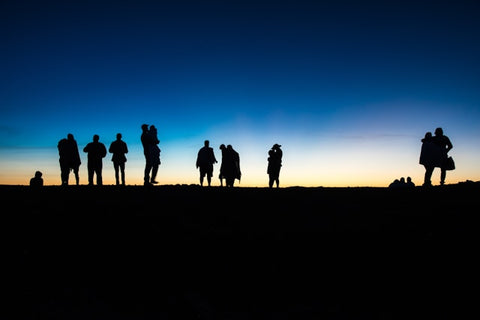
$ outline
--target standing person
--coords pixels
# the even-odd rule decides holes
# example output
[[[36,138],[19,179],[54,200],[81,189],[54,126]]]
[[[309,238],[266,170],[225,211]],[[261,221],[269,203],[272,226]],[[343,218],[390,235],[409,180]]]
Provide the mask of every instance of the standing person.
[[[238,152],[235,151],[231,145],[227,145],[222,163],[223,165],[223,175],[225,178],[227,187],[233,187],[236,179],[241,180],[240,160]]]
[[[282,165],[282,162],[283,152],[280,147],[282,146],[278,144],[274,144],[270,150],[269,151],[268,163],[267,172],[269,176],[269,188],[272,188],[274,183],[275,183],[277,188],[279,187],[279,179],[280,169]]]
[[[76,185],[79,185],[79,167],[81,163],[77,142],[74,138],[73,134],[69,133],[66,138],[61,139],[58,143],[57,147],[59,152],[59,160],[61,172],[61,177],[62,185],[64,186],[68,185],[69,179],[69,175],[70,171],[73,171],[76,179]]]
[[[226,148],[225,144],[221,144],[219,148],[221,150],[222,156],[220,169],[219,176],[220,183],[223,188],[223,179],[225,178],[224,175],[224,157],[226,149]]]
[[[125,186],[125,163],[127,160],[125,154],[128,153],[128,148],[126,142],[122,141],[122,137],[121,133],[117,133],[116,140],[111,143],[109,148],[109,152],[112,153],[112,157],[111,162],[112,160],[115,172],[116,185],[120,185],[119,170],[121,174],[121,184]]]
[[[218,162],[217,161],[214,154],[213,148],[209,147],[209,140],[205,140],[204,145],[198,152],[196,162],[196,167],[200,172],[200,184],[202,187],[205,175],[207,179],[208,186],[211,186],[211,178],[213,174],[213,164]]]
[[[424,166],[425,170],[424,180],[423,187],[427,187],[431,186],[431,176],[435,167],[437,155],[438,154],[436,145],[433,142],[432,132],[426,132],[424,138],[420,140],[422,143],[420,155],[419,163]]]
[[[160,153],[161,151],[158,145],[160,141],[159,142],[157,130],[155,126],[151,124],[149,131],[151,145],[150,146],[151,165],[152,165],[150,184],[155,184],[159,183],[155,180],[158,172],[159,165],[161,164],[160,157]]]
[[[87,165],[88,171],[88,184],[93,186],[93,177],[95,173],[96,175],[97,185],[103,185],[102,176],[102,159],[106,156],[107,152],[105,145],[99,141],[99,135],[95,134],[93,137],[93,142],[88,143],[83,150],[84,152],[88,153],[88,161]]]
[[[147,186],[151,186],[150,179],[150,173],[152,169],[152,149],[151,147],[153,143],[153,141],[149,131],[149,128],[147,124],[143,124],[141,127],[142,129],[141,140],[144,152],[145,159],[144,180],[144,185]]]
[[[438,162],[436,166],[441,169],[440,184],[444,186],[446,175],[446,168],[448,153],[453,147],[453,146],[449,138],[443,134],[443,129],[439,127],[434,131],[435,135],[433,138],[433,142],[439,149],[439,157]]]

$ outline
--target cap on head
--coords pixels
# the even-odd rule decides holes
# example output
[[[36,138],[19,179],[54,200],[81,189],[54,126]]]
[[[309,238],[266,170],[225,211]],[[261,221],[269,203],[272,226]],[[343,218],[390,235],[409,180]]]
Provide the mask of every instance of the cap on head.
[[[275,149],[275,148],[279,148],[282,146],[278,144],[274,144],[272,148]]]

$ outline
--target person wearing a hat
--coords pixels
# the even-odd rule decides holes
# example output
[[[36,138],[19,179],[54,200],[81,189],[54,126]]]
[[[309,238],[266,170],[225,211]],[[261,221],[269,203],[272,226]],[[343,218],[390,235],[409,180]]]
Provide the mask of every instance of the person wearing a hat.
[[[277,188],[279,187],[279,179],[280,169],[282,165],[282,160],[283,152],[281,149],[281,145],[277,144],[274,144],[267,154],[269,154],[267,172],[269,176],[269,188],[272,188],[274,183],[275,183]]]

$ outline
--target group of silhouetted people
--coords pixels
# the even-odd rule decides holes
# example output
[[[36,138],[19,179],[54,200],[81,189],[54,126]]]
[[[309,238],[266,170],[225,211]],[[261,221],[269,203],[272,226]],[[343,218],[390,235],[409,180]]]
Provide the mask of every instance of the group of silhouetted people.
[[[415,188],[415,184],[412,180],[411,177],[407,177],[407,179],[404,178],[404,177],[400,177],[402,178],[396,179],[389,185],[389,188],[396,189],[408,189]]]
[[[140,138],[143,148],[145,158],[144,181],[144,186],[151,186],[158,183],[156,178],[161,161],[158,134],[154,125],[143,124],[141,127],[142,131]],[[62,185],[68,185],[70,172],[74,172],[77,186],[79,183],[79,169],[81,162],[77,143],[72,134],[68,134],[66,138],[60,140],[58,146]],[[240,157],[238,152],[230,145],[221,144],[219,148],[222,154],[219,178],[222,187],[225,179],[225,186],[233,187],[236,180],[241,180]],[[103,160],[107,153],[105,145],[99,141],[100,137],[95,134],[92,142],[88,143],[83,150],[88,156],[88,185],[94,185],[94,175],[98,186],[103,184],[102,174]],[[125,164],[127,160],[126,155],[128,151],[127,145],[122,139],[122,134],[118,133],[115,140],[110,145],[108,152],[112,153],[112,160],[115,172],[116,185],[125,185]],[[205,176],[210,187],[213,174],[213,165],[218,162],[209,141],[205,140],[204,145],[197,153],[196,166],[200,173],[200,185],[203,187]],[[275,144],[269,152],[268,162],[269,186],[272,188],[274,181],[279,188],[279,176],[283,153],[280,145]]]
[[[60,140],[57,146],[59,153],[59,160],[60,164],[62,185],[69,185],[69,174],[73,171],[75,175],[76,185],[79,185],[79,169],[81,162],[77,143],[72,134],[68,134],[67,137]],[[87,165],[88,173],[88,184],[93,186],[95,175],[97,185],[103,185],[102,171],[103,167],[103,158],[107,155],[107,151],[105,145],[99,141],[99,135],[95,134],[93,137],[93,141],[89,143],[84,147],[83,151],[89,155],[87,157],[88,161]],[[121,140],[122,136],[119,132],[116,140],[112,142],[109,148],[109,152],[112,153],[112,160],[114,167],[117,186],[120,184],[125,185],[125,163],[127,160],[125,154],[129,152],[126,143]],[[121,183],[120,181],[121,174]]]
[[[236,179],[240,181],[241,177],[240,160],[239,153],[230,145],[221,144],[219,148],[222,154],[219,177],[221,186],[223,186],[223,179],[225,179],[225,185],[228,187],[233,187]],[[213,165],[218,162],[215,157],[213,149],[210,145],[210,140],[204,140],[204,146],[199,149],[196,161],[196,168],[199,169],[200,175],[200,185],[203,186],[205,176],[207,179],[208,186],[211,186],[211,179],[213,175]]]
[[[441,168],[440,185],[444,185],[447,170],[455,170],[454,160],[447,154],[453,147],[449,138],[443,134],[443,129],[439,127],[435,129],[434,136],[428,131],[421,140],[422,144],[419,162],[425,167],[425,172],[423,186],[427,187],[432,185],[431,178],[435,168]],[[141,138],[145,158],[144,185],[149,186],[157,183],[156,178],[160,163],[160,151],[157,130],[154,125],[143,124]],[[68,185],[70,172],[74,173],[76,185],[79,185],[79,169],[81,162],[77,143],[70,132],[66,138],[61,139],[58,143],[59,160],[61,172],[61,179],[62,185]],[[230,145],[221,144],[219,148],[222,154],[219,178],[222,187],[224,178],[226,187],[233,187],[236,180],[241,180],[240,157],[238,152]],[[99,136],[95,134],[92,141],[85,146],[83,151],[88,154],[88,184],[93,186],[95,174],[97,185],[102,185],[102,159],[107,155],[107,150],[104,144],[99,141]],[[115,172],[116,185],[125,185],[125,164],[127,160],[126,155],[128,151],[127,145],[122,139],[122,135],[118,133],[115,140],[110,145],[108,152],[112,153],[112,160]],[[200,172],[200,185],[203,187],[205,176],[210,187],[213,174],[213,165],[218,163],[209,140],[204,140],[204,146],[197,152],[196,167]],[[279,178],[282,162],[283,152],[280,144],[274,144],[268,152],[268,161],[267,172],[269,179],[268,185],[271,189],[274,185],[278,188],[280,183]],[[389,187],[393,188],[400,187],[416,187],[409,176],[406,181],[403,177],[392,182]],[[30,181],[30,186],[34,187],[43,186],[42,173],[38,170]]]
[[[422,140],[421,138],[422,144],[419,162],[421,164],[425,167],[424,181],[423,186],[428,187],[432,185],[431,181],[432,173],[437,166],[441,171],[440,178],[440,185],[444,185],[446,176],[446,171],[454,169],[452,158],[448,156],[448,152],[453,148],[453,146],[449,138],[443,134],[443,129],[439,127],[435,131],[433,137],[431,132],[426,133]]]

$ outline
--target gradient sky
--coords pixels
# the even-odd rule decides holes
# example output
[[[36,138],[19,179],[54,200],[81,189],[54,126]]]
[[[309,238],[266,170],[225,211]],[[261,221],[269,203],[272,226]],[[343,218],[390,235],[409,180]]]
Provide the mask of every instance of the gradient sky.
[[[283,145],[284,155],[280,186],[386,186],[396,178],[411,176],[417,185],[423,182],[424,167],[418,164],[422,136],[440,126],[455,146],[450,152],[458,168],[447,173],[447,183],[480,179],[480,1],[262,1],[141,1],[37,1],[3,0],[0,6],[0,184],[27,184],[36,170],[40,170],[47,185],[60,185],[57,142],[71,132],[76,138],[81,154],[81,184],[87,183],[87,156],[81,151],[96,133],[107,148],[120,131],[130,150],[126,167],[126,184],[143,184],[144,157],[140,141],[141,123],[154,124],[158,129],[162,161],[157,180],[162,184],[198,184],[198,171],[195,167],[196,154],[208,138],[220,161],[219,144],[231,144],[240,154],[243,177],[240,186],[268,186],[266,169],[269,148],[275,143]],[[104,160],[104,184],[115,183],[110,153]],[[213,185],[218,185],[218,164],[214,169]],[[439,173],[436,168],[431,182],[438,185]]]

